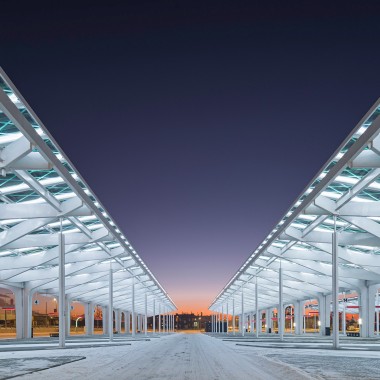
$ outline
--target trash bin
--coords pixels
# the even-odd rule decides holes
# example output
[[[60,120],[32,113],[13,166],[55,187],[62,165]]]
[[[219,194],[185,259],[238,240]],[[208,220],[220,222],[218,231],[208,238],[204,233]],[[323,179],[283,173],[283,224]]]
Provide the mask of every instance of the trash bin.
[[[272,329],[270,327],[268,330],[269,333],[272,333]]]
[[[331,334],[330,327],[325,327],[325,334],[326,336],[330,336]]]

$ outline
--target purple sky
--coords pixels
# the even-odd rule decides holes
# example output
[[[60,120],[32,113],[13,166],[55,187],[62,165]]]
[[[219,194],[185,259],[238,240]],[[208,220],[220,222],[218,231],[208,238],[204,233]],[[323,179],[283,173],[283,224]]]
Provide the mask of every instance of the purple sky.
[[[22,6],[18,3],[2,5],[2,22],[0,63],[123,230],[128,238],[182,311],[205,311],[214,297],[271,229],[297,196],[377,98],[380,94],[378,41],[380,36],[378,18],[380,4],[376,1],[283,2],[222,1],[208,2],[139,1],[132,5],[122,1],[108,1],[101,5],[88,1],[52,5],[49,0]]]

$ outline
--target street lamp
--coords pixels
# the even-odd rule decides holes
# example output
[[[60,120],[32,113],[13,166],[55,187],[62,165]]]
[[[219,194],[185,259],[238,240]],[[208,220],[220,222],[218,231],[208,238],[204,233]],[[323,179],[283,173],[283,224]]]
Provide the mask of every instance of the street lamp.
[[[75,332],[77,332],[78,322],[81,318],[82,320],[82,317],[78,317],[76,320],[75,328]]]

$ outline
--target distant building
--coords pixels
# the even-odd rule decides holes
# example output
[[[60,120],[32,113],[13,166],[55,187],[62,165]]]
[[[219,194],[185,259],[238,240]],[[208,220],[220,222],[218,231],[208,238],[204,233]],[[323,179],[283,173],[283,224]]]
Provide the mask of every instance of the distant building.
[[[205,330],[206,324],[206,323],[210,322],[211,318],[210,316],[203,316],[202,313],[200,314],[195,315],[194,313],[184,313],[180,314],[176,313],[174,318],[175,322],[175,329],[178,330]]]

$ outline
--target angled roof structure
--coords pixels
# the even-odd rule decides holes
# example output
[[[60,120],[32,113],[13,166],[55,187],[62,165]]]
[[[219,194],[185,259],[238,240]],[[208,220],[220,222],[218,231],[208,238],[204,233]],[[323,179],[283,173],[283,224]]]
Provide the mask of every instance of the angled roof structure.
[[[283,301],[286,305],[298,300],[314,299],[321,294],[332,294],[332,237],[334,229],[334,218],[336,222],[339,263],[339,287],[341,291],[357,290],[364,284],[368,285],[380,283],[380,100],[378,100],[357,125],[319,172],[312,180],[269,234],[255,250],[213,301],[209,308],[213,311],[220,311],[222,306],[228,304],[231,309],[233,299],[236,315],[242,312],[241,288],[247,289],[244,299],[244,309],[247,313],[256,311],[255,290],[256,277],[259,281],[258,292],[258,302],[260,310],[278,306],[279,270],[281,264],[283,284]]]
[[[113,280],[113,306],[122,310],[132,310],[131,285],[134,277],[135,285],[135,312],[144,314],[145,296],[150,300],[155,300],[166,312],[174,311],[177,307],[121,231],[115,222],[25,100],[1,68],[0,69],[0,286],[27,287],[32,290],[48,294],[58,294],[58,269],[59,233],[62,228],[65,239],[65,292],[72,300],[107,305],[108,297],[110,262],[112,262]],[[148,302],[148,315],[152,315],[152,302]]]

